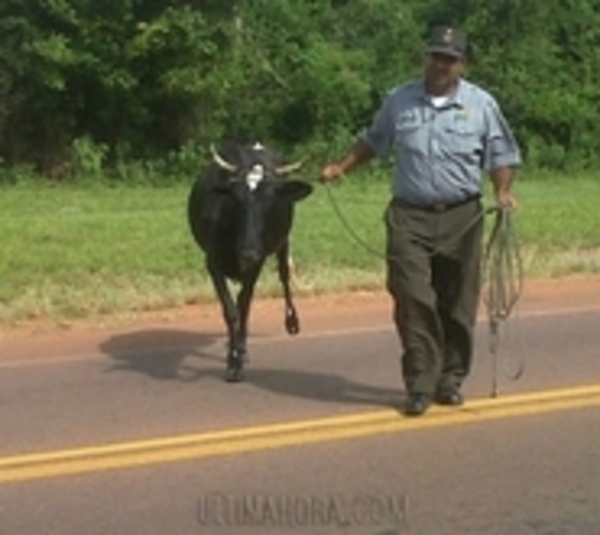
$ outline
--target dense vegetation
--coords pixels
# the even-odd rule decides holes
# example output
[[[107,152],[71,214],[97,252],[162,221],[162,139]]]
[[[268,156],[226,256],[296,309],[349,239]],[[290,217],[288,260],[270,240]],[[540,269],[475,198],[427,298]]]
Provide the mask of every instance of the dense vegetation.
[[[16,182],[25,175],[40,174],[58,180],[110,178],[124,182],[141,180],[164,184],[195,174],[210,142],[231,138],[259,137],[295,156],[307,152],[317,161],[339,151],[368,120],[382,95],[393,85],[419,73],[423,38],[432,24],[443,21],[460,24],[468,31],[475,46],[468,76],[493,91],[504,108],[524,150],[528,167],[567,170],[593,168],[600,157],[600,0],[178,0],[2,0],[0,10],[0,181]]]
[[[382,97],[391,87],[420,73],[424,39],[433,24],[450,23],[465,27],[474,45],[467,76],[492,91],[499,100],[522,146],[526,163],[517,189],[523,208],[520,218],[527,276],[598,271],[598,171],[600,149],[600,0],[177,0],[1,0],[0,17],[0,187],[0,205],[0,324],[40,315],[63,319],[99,313],[164,307],[211,298],[212,291],[185,223],[184,208],[189,184],[207,158],[210,143],[231,139],[267,142],[293,159],[309,155],[306,177],[314,178],[323,162],[342,151],[370,119]],[[357,247],[336,217],[322,188],[299,211],[293,250],[300,269],[302,289],[311,292],[382,286],[382,260]],[[388,173],[372,165],[335,192],[354,226],[369,243],[382,247],[381,211],[386,199]],[[262,292],[279,291],[275,280],[266,276]]]

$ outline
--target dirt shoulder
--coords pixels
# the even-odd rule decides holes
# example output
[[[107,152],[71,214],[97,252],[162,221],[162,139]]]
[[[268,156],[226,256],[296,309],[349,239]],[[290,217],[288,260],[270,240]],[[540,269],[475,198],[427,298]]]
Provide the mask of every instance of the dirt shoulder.
[[[218,303],[212,303],[143,314],[111,316],[76,321],[66,326],[59,326],[47,321],[38,320],[14,326],[0,326],[0,361],[11,361],[24,359],[61,358],[76,355],[96,354],[107,340],[128,339],[132,346],[158,347],[175,343],[196,333],[221,339],[225,331]],[[383,292],[357,292],[296,298],[296,304],[300,318],[302,333],[308,334],[325,330],[338,329],[366,328],[391,322],[389,296]],[[526,281],[516,313],[542,313],[554,310],[600,308],[600,275]],[[279,299],[257,299],[252,306],[251,336],[285,335],[283,324],[283,301]]]

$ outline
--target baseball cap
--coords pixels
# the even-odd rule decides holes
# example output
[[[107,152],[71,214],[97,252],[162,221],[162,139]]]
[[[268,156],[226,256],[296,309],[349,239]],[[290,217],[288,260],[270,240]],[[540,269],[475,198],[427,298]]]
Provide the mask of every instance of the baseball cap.
[[[462,59],[467,55],[468,47],[466,34],[459,29],[449,26],[435,26],[432,30],[427,43],[427,53],[435,53],[442,54]]]

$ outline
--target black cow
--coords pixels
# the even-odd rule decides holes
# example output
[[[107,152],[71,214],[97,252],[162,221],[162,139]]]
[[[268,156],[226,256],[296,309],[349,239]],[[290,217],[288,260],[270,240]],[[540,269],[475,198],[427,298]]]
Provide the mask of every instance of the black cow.
[[[301,168],[302,162],[285,165],[277,154],[259,144],[252,146],[229,144],[217,151],[211,146],[213,162],[193,186],[188,201],[188,220],[194,238],[205,254],[206,266],[221,304],[228,335],[228,347],[226,380],[231,381],[242,381],[246,356],[247,327],[251,303],[255,285],[267,257],[276,254],[279,278],[282,283],[285,301],[285,325],[289,334],[297,334],[300,328],[290,289],[289,236],[293,224],[294,204],[312,193],[313,187],[305,182],[287,179],[287,175]],[[240,282],[239,294],[234,302],[227,280]]]

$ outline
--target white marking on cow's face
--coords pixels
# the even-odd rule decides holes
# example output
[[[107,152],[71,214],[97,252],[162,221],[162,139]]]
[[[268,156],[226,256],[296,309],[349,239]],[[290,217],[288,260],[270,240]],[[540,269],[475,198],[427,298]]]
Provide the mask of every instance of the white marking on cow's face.
[[[256,142],[252,148],[256,151],[260,151],[264,150],[264,146],[259,142]]]
[[[255,190],[258,185],[264,178],[264,169],[263,165],[259,164],[255,164],[251,169],[246,176],[246,182],[251,191]]]

